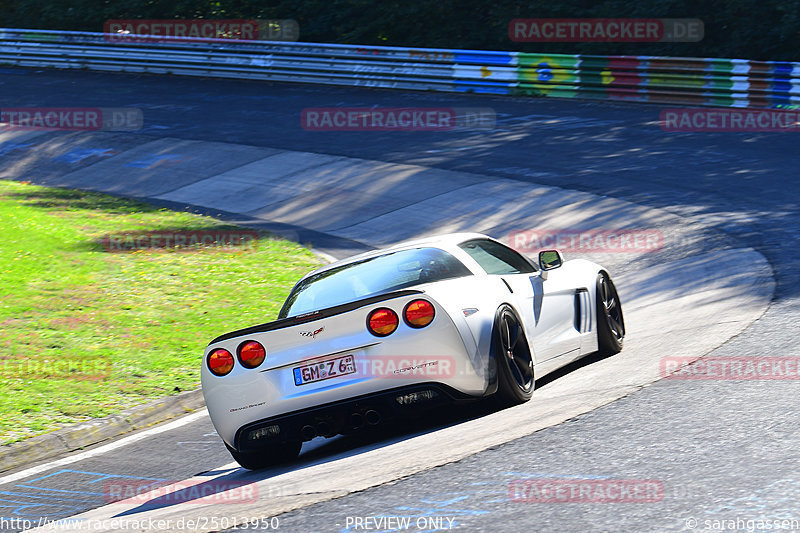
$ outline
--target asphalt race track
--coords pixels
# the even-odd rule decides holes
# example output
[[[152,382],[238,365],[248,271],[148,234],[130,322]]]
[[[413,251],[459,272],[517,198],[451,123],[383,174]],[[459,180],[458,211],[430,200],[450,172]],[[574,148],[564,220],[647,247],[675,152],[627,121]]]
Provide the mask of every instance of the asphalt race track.
[[[138,107],[144,111],[145,129],[118,142],[133,145],[157,138],[220,142],[415,165],[582,191],[664,210],[716,242],[719,238],[759,251],[769,262],[776,282],[774,298],[765,313],[743,332],[712,351],[709,356],[797,357],[800,286],[800,223],[797,142],[790,133],[665,133],[657,124],[660,107],[577,101],[445,95],[228,81],[2,69],[0,107]],[[735,529],[756,531],[756,520],[800,519],[797,420],[799,389],[796,379],[767,381],[659,381],[576,417],[475,454],[354,493],[332,491],[292,502],[298,509],[259,523],[260,529],[286,531],[403,531],[402,523],[372,519],[410,517],[409,531],[459,530],[672,531],[720,530],[719,521],[740,521]],[[268,472],[249,473],[236,469],[203,413],[154,430],[66,456],[58,462],[0,475],[0,516],[64,518],[102,505],[108,480],[182,480],[200,474],[238,481],[259,480],[313,467],[324,473],[325,466],[339,459],[357,460],[418,438],[443,449],[459,446],[445,437],[471,438],[463,428],[485,426],[502,417],[476,409],[457,416],[445,416],[384,433],[310,443],[296,464]],[[336,106],[492,107],[498,115],[498,127],[489,132],[410,133],[344,133],[303,131],[298,122],[302,108]],[[554,478],[582,480],[649,480],[659,483],[664,493],[656,501],[631,503],[537,503],[513,501],[508,487],[516,481]],[[24,157],[0,143],[0,172],[3,178],[31,179],[37,171],[24,167]],[[584,375],[591,366],[614,363],[602,360],[537,384],[544,398],[563,381]],[[741,267],[760,277],[762,265],[743,252]],[[260,497],[278,501],[286,495],[278,488]],[[686,328],[687,344],[705,333]],[[694,310],[674,306],[675,321]],[[658,335],[648,338],[649,349],[658,350]],[[50,167],[37,166],[44,183]],[[679,255],[673,269],[690,259]],[[513,421],[513,413],[498,413]]]

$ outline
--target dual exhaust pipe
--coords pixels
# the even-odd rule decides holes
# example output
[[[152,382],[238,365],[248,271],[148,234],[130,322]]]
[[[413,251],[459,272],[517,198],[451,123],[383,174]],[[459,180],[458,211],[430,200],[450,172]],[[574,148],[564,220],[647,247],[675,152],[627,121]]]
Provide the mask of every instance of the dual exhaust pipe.
[[[374,426],[379,424],[382,419],[380,413],[374,410],[367,410],[363,415],[357,412],[350,414],[350,429],[360,429],[367,425]]]
[[[378,411],[371,409],[363,413],[357,412],[351,413],[348,419],[348,423],[349,429],[356,430],[367,426],[375,426],[381,423],[382,417]],[[313,425],[305,425],[299,430],[304,441],[311,440],[318,436],[329,437],[337,434],[332,431],[331,427],[326,421],[321,421]]]

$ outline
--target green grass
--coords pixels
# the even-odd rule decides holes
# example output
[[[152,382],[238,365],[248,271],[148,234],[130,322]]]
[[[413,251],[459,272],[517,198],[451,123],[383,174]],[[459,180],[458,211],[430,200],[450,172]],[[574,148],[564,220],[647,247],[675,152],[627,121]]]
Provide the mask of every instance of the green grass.
[[[262,235],[253,246],[222,250],[212,246],[110,253],[101,244],[102,236],[157,231],[178,231],[232,228],[216,220],[184,212],[176,212],[125,199],[80,191],[39,187],[23,183],[0,181],[0,406],[0,445],[91,418],[105,416],[143,402],[198,387],[203,349],[210,340],[224,332],[272,320],[296,279],[321,263],[306,247]],[[54,365],[53,361],[72,361],[72,370]]]

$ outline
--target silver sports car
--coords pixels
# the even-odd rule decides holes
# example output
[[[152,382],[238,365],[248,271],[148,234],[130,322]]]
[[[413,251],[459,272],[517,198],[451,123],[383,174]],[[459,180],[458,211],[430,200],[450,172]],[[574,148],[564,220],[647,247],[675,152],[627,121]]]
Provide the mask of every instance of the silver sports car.
[[[491,396],[503,405],[525,402],[532,396],[535,379],[587,354],[599,351],[607,355],[621,351],[625,330],[620,300],[609,274],[598,264],[580,259],[565,261],[557,250],[541,250],[536,263],[498,241],[478,233],[458,233],[412,241],[329,264],[304,276],[293,288],[275,321],[225,334],[209,343],[202,367],[202,386],[211,420],[236,461],[249,470],[296,458],[304,441],[346,433],[439,406]]]

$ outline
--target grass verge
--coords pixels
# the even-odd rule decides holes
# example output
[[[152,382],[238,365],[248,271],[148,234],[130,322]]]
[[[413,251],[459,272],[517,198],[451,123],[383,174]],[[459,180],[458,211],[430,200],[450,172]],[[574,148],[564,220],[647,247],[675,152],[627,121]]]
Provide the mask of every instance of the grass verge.
[[[0,223],[3,231],[0,252],[0,445],[92,418],[105,416],[148,400],[197,388],[203,349],[212,338],[224,332],[272,320],[296,279],[321,263],[307,248],[262,234],[245,246],[189,246],[131,250],[131,236],[182,234],[188,231],[207,233],[238,229],[213,219],[96,193],[42,187],[0,180]]]

